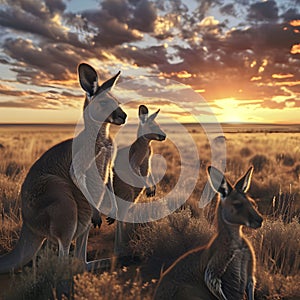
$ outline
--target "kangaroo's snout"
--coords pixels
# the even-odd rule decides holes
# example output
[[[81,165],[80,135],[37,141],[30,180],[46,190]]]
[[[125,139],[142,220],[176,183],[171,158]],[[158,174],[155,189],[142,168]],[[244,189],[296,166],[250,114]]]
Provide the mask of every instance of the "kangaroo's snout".
[[[166,134],[158,134],[158,138],[156,138],[160,141],[164,141],[166,138]]]
[[[254,229],[257,229],[261,227],[263,222],[263,220],[262,216],[258,215],[254,217],[250,220],[249,228],[250,227]]]
[[[117,109],[113,111],[112,116],[112,123],[116,125],[121,125],[125,123],[127,116],[127,115],[119,106]]]

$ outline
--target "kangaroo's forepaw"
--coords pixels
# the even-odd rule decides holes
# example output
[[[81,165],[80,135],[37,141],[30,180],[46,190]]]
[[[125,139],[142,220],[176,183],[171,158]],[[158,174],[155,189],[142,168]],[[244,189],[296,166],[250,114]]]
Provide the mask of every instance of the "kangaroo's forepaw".
[[[91,220],[94,227],[95,228],[99,227],[99,229],[100,229],[102,222],[102,221],[101,217],[99,213],[95,214],[93,214],[92,219],[93,220]]]
[[[115,221],[115,219],[110,217],[106,217],[106,221],[108,225],[112,225]]]
[[[152,187],[147,187],[146,190],[146,196],[149,197],[154,197],[156,193],[156,187],[154,186]]]

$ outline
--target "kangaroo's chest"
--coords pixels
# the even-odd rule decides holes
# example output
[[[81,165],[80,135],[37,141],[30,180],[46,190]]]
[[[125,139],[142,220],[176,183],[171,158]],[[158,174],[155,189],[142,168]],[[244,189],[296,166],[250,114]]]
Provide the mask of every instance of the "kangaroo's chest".
[[[107,144],[99,145],[99,147],[97,147],[95,157],[95,161],[99,174],[105,184],[109,181],[108,180],[109,174],[113,166],[113,162],[115,154],[115,149],[114,144],[111,143]]]
[[[251,256],[251,252],[249,248],[245,246],[242,249],[236,250],[234,256],[232,260],[228,265],[226,270],[222,278],[222,284],[224,292],[228,299],[232,299],[233,300],[238,299],[242,299],[246,288],[248,275],[248,266],[252,263]]]

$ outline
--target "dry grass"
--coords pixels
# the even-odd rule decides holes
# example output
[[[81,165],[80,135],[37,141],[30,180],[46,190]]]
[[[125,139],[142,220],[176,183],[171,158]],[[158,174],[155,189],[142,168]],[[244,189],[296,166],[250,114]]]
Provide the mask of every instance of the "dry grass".
[[[266,220],[262,228],[256,231],[245,231],[253,243],[257,256],[257,282],[256,299],[299,299],[300,295],[299,281],[300,261],[300,227],[299,223],[300,201],[300,167],[300,134],[296,133],[232,133],[226,134],[227,142],[226,173],[233,181],[243,174],[251,163],[257,167],[249,194],[258,201],[260,211],[266,215]],[[66,261],[63,268],[56,269],[56,254],[52,255],[44,251],[40,256],[36,272],[33,277],[31,267],[27,267],[21,274],[10,278],[14,293],[10,295],[10,299],[55,299],[57,286],[62,278],[66,278],[73,283],[71,292],[75,299],[150,299],[161,269],[166,267],[180,255],[193,247],[205,244],[215,231],[212,221],[214,201],[203,210],[199,209],[200,195],[207,180],[205,171],[210,162],[210,146],[205,136],[199,128],[192,128],[191,131],[200,154],[200,165],[199,176],[196,188],[183,207],[164,219],[138,227],[130,244],[132,251],[141,258],[140,271],[136,271],[136,266],[123,269],[117,269],[101,274],[92,274],[82,273],[79,265],[73,260]],[[0,225],[0,256],[13,248],[17,240],[22,222],[21,219],[19,194],[21,185],[32,163],[46,150],[53,145],[73,135],[72,129],[50,130],[46,128],[20,131],[0,127],[0,210],[1,214]],[[158,187],[158,195],[163,195],[168,192],[176,185],[180,172],[180,156],[173,143],[167,141],[163,143],[153,143],[156,153],[161,153],[166,160],[167,170]],[[88,249],[90,257],[110,253],[113,246],[112,227],[102,226],[100,233],[92,232]],[[2,288],[8,284],[0,276],[0,298],[9,299],[7,289]],[[145,197],[140,201],[149,201]]]

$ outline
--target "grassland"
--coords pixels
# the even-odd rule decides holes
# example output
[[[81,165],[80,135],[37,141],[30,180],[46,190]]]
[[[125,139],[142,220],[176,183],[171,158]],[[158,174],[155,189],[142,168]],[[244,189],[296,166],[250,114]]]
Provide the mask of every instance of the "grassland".
[[[224,128],[226,139],[226,175],[234,181],[252,164],[255,168],[254,177],[249,194],[257,201],[260,210],[265,216],[264,226],[257,231],[244,230],[254,246],[257,257],[257,280],[256,299],[300,299],[300,226],[299,222],[300,210],[300,132],[293,127],[289,127],[237,126],[233,125]],[[55,299],[55,288],[63,277],[73,281],[73,294],[75,299],[150,299],[161,270],[171,264],[179,255],[196,246],[205,244],[215,232],[213,217],[215,199],[203,209],[199,209],[199,199],[207,179],[205,171],[210,162],[211,151],[209,142],[200,127],[188,126],[199,152],[200,168],[196,187],[184,206],[159,221],[148,223],[136,230],[130,244],[132,252],[140,258],[140,263],[121,268],[116,267],[110,271],[98,274],[82,273],[80,264],[73,259],[66,261],[57,268],[57,259],[52,246],[44,247],[40,253],[34,274],[31,264],[27,266],[22,273],[10,276],[0,276],[0,298],[9,299]],[[1,213],[0,228],[0,255],[10,251],[17,241],[22,222],[21,218],[19,193],[23,181],[32,163],[45,151],[53,145],[73,135],[73,127],[7,127],[0,127],[0,209]],[[155,153],[161,153],[165,159],[167,171],[159,183],[157,193],[154,200],[164,196],[176,185],[180,171],[180,158],[175,144],[168,140],[163,143],[153,142]],[[111,256],[113,251],[114,226],[103,225],[100,229],[93,229],[90,234],[88,249],[89,259]],[[127,129],[119,139],[122,145],[133,139],[132,130]],[[166,128],[167,133],[176,133],[176,128]],[[147,200],[142,197],[141,201]]]

